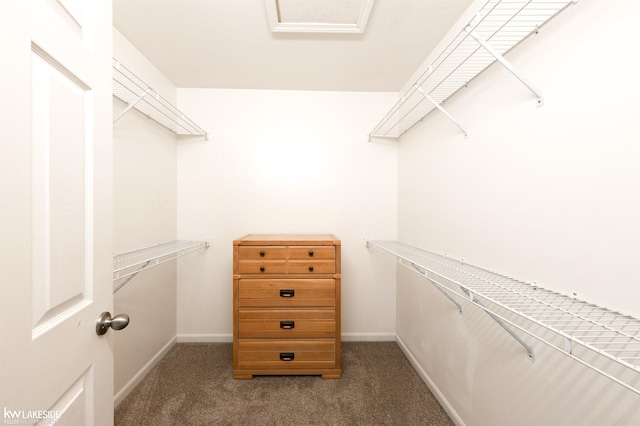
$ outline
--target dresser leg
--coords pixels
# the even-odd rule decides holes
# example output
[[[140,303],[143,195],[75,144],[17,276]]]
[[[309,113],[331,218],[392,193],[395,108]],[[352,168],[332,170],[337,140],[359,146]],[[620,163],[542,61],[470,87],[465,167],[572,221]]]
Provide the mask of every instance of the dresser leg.
[[[248,374],[240,374],[234,373],[233,377],[234,379],[247,380],[252,380],[253,376],[254,375]]]
[[[341,374],[339,373],[337,374],[323,374],[322,377],[324,379],[339,379],[341,378]]]

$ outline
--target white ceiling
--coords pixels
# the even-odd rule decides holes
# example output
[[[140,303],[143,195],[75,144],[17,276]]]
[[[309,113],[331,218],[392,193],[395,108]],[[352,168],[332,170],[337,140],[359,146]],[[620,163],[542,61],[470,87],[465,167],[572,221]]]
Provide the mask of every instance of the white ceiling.
[[[255,89],[354,91],[398,91],[473,0],[375,0],[365,32],[358,34],[276,33],[270,29],[264,0],[113,0],[114,26],[178,87],[195,87]]]

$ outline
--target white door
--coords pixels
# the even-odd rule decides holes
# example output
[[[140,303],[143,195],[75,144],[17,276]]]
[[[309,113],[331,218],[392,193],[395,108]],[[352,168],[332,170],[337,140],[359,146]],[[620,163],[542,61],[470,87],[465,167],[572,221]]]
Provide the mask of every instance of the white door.
[[[108,425],[113,423],[113,361],[111,332],[99,337],[96,333],[96,320],[101,312],[112,310],[112,189],[111,4],[111,0],[0,0],[0,365],[0,417],[3,424],[39,424]]]

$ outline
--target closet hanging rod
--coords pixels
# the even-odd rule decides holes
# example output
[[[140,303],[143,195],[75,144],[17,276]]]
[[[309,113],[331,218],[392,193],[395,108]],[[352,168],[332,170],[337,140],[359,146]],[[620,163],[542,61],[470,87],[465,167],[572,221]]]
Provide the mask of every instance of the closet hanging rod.
[[[546,345],[631,391],[640,395],[640,336],[640,319],[579,300],[453,259],[396,241],[367,241],[365,246],[391,258],[401,265],[415,271],[417,265],[431,282],[460,300],[465,300]]]
[[[208,140],[210,135],[201,127],[171,103],[115,58],[112,60],[113,74],[113,95],[129,105],[114,119],[114,123],[130,110],[135,109],[154,121],[176,134],[181,135],[199,135]]]

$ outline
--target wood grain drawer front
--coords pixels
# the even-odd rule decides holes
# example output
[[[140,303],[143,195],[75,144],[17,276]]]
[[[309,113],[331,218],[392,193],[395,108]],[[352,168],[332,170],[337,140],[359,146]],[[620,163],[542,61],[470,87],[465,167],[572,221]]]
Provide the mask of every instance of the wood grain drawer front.
[[[276,310],[244,309],[239,311],[239,339],[253,338],[264,339],[334,338],[336,325],[335,320],[335,310],[331,309],[319,310],[301,310],[286,309]]]
[[[334,340],[318,341],[301,341],[297,340],[281,341],[240,340],[238,344],[239,348],[238,357],[238,367],[248,369],[317,368],[333,368],[335,364],[335,344]]]
[[[335,260],[311,260],[290,260],[288,263],[288,274],[335,274]]]
[[[240,260],[287,260],[287,248],[283,246],[239,246],[238,256]]]
[[[335,248],[332,246],[288,246],[288,258],[301,260],[308,259],[335,259]]]
[[[240,279],[238,285],[238,307],[335,307],[336,300],[335,289],[335,280],[331,279]]]
[[[287,262],[284,260],[281,261],[241,260],[238,263],[238,270],[240,274],[285,274],[287,270]]]

